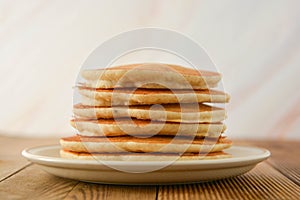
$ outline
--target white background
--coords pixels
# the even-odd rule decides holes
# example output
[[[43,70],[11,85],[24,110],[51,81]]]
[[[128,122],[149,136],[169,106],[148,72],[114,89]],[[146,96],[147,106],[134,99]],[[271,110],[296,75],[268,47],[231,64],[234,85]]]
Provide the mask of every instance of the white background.
[[[66,1],[22,1],[0,0],[0,133],[5,135],[42,137],[70,135],[75,132],[70,126],[68,122],[71,117],[72,101],[72,88],[81,65],[92,50],[114,35],[136,28],[149,26],[172,29],[187,35],[205,47],[223,75],[224,86],[227,92],[231,94],[231,101],[228,107],[227,134],[232,138],[245,138],[262,139],[266,138],[281,139],[300,139],[300,1],[283,0],[274,1],[161,1]]]

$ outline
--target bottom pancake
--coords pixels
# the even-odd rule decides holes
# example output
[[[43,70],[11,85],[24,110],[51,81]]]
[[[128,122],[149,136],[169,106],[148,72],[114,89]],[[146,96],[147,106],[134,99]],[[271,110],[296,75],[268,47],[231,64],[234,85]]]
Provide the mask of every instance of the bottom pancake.
[[[222,151],[211,153],[206,154],[190,153],[185,153],[180,156],[179,154],[156,153],[95,153],[89,154],[91,153],[77,152],[69,151],[65,150],[61,150],[60,153],[61,157],[64,158],[82,160],[88,160],[111,161],[159,161],[192,160],[207,160],[218,159],[229,158],[232,156]]]
[[[189,138],[177,137],[178,138],[168,137],[156,136],[148,138],[141,138],[129,136],[117,137],[84,137],[79,135],[71,137],[65,138],[61,138],[60,142],[62,149],[70,151],[79,152],[87,152],[85,153],[94,152],[102,153],[131,152],[150,152],[177,153],[190,152],[188,153],[218,152],[230,147],[232,145],[232,141],[224,137],[221,137],[217,139]]]

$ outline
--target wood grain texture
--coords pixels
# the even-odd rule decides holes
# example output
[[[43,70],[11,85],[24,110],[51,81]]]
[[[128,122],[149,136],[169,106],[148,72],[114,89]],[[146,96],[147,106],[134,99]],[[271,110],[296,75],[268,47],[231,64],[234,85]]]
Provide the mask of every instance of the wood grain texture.
[[[52,199],[54,200],[59,199],[63,199],[67,194],[77,183],[77,181],[61,178],[51,175],[43,171],[34,165],[30,165],[19,172],[8,178],[0,183],[0,199]]]
[[[21,152],[23,149],[35,146],[53,144],[57,144],[58,142],[58,138],[39,139],[35,138],[36,139],[28,138],[20,138],[6,137],[0,136],[0,181],[10,176],[17,171],[21,170],[29,164],[29,162],[21,156]]]
[[[250,145],[254,145],[259,147],[263,147],[269,149],[271,152],[271,157],[266,161],[271,165],[275,168],[275,169],[279,171],[289,178],[291,180],[297,184],[300,185],[300,164],[298,151],[299,147],[299,141],[261,141],[260,142],[256,141],[248,141],[247,144]]]
[[[238,177],[226,179],[218,181],[195,184],[180,185],[160,186],[158,193],[158,199],[166,200],[169,199],[215,199],[219,200],[226,199],[237,199],[235,200],[244,199],[295,199],[295,200],[300,198],[300,190],[299,186],[292,182],[286,177],[266,163],[262,163],[249,173]]]
[[[156,186],[131,186],[111,185],[107,185],[87,183],[80,182],[76,187],[74,187],[72,191],[67,195],[65,199],[67,200],[76,199],[90,199],[95,200],[99,199],[112,200],[116,199],[135,200],[155,200],[156,198]]]

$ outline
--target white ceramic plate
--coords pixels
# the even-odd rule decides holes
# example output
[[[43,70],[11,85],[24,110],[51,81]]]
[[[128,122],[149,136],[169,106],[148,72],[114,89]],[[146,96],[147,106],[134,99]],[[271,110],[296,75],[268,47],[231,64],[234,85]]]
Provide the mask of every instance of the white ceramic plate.
[[[118,169],[122,169],[126,171],[132,171],[136,170],[145,171],[150,171],[151,169],[158,168],[164,163],[160,161],[107,161],[104,163],[94,160],[75,160],[60,158],[59,153],[60,148],[59,144],[54,146],[42,146],[23,150],[22,155],[30,161],[38,165],[44,170],[49,173],[57,176],[84,181],[111,184],[164,184],[185,183],[207,181],[221,179],[240,175],[245,173],[254,168],[256,164],[264,160],[270,156],[269,150],[253,147],[248,147],[234,146],[228,149],[224,151],[233,155],[233,157],[229,158],[213,160],[176,161],[164,168],[155,171],[144,173],[132,173],[116,170]]]

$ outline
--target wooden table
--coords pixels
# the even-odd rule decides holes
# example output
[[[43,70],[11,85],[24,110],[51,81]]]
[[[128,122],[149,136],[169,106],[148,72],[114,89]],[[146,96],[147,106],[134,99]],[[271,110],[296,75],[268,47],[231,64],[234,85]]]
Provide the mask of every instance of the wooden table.
[[[59,139],[27,139],[0,137],[0,199],[104,199],[137,199],[141,200],[154,199],[254,199],[300,199],[300,165],[299,152],[300,141],[269,141],[251,142],[238,141],[234,144],[253,145],[266,148],[270,150],[273,155],[268,160],[258,165],[255,169],[248,173],[238,177],[217,181],[196,184],[153,186],[132,186],[112,185],[94,184],[88,183],[56,177],[41,170],[35,165],[30,163],[20,156],[22,148],[48,144],[57,144]]]

